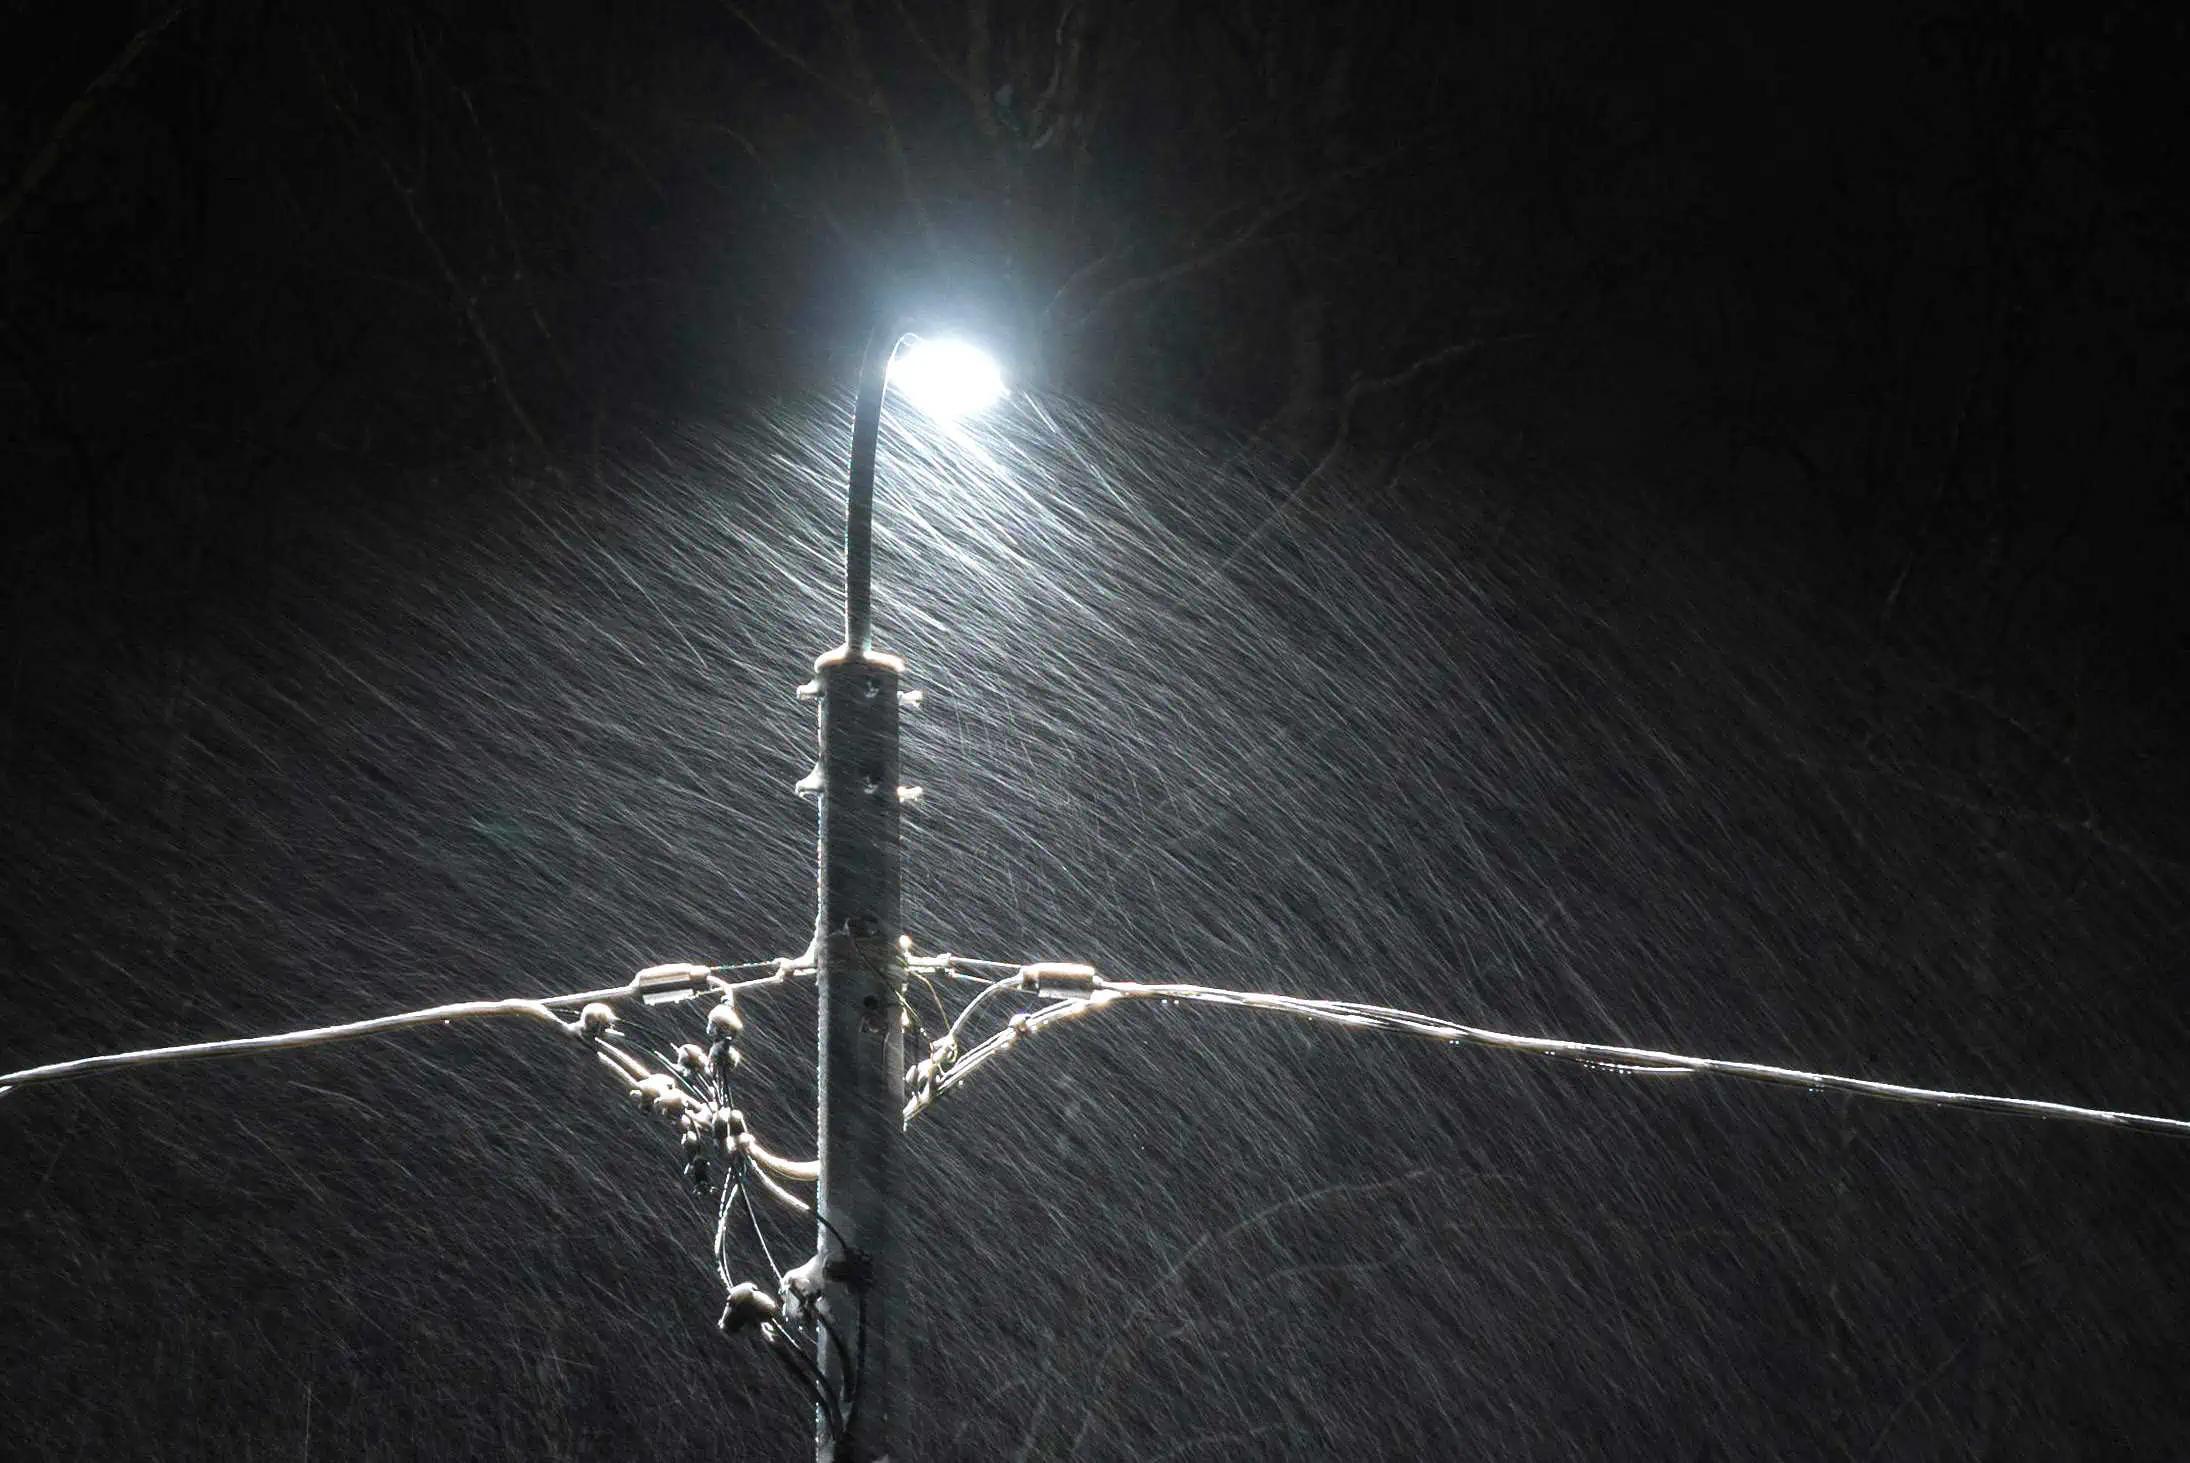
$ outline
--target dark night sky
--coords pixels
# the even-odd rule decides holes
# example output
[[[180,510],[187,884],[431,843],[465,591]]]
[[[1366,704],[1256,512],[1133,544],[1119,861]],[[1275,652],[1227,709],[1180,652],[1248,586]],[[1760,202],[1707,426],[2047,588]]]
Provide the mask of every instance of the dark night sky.
[[[790,954],[811,915],[806,713],[786,693],[827,637],[848,383],[869,321],[896,310],[957,317],[1004,353],[1019,395],[957,446],[906,429],[885,444],[883,634],[938,691],[906,754],[937,804],[909,837],[908,913],[924,941],[983,955],[1094,959],[1117,973],[1360,996],[1494,1024],[2189,1115],[2184,996],[2190,216],[2175,168],[2190,25],[2166,3],[1853,5],[1795,15],[1592,5],[791,3],[157,4],[9,9],[0,45],[0,445],[8,697],[0,725],[0,1066],[475,997],[599,986],[657,960]],[[1076,1033],[917,1133],[914,1457],[2163,1457],[2179,1452],[2183,1153],[2165,1140],[1524,1066],[1504,1058],[1169,1012]],[[384,1046],[12,1095],[0,1114],[0,1454],[19,1458],[800,1456],[796,1402],[754,1349],[711,1330],[718,1291],[668,1144],[536,1037],[442,1032]],[[808,1008],[791,1001],[754,1038],[781,1146],[803,1152]]]

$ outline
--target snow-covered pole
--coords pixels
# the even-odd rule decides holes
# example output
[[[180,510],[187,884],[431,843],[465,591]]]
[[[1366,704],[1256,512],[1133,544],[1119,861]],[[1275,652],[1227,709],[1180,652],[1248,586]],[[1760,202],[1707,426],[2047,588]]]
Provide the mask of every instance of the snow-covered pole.
[[[816,662],[814,688],[819,697],[820,781],[818,923],[815,950],[819,999],[817,1248],[825,1281],[818,1302],[829,1343],[816,1348],[827,1400],[817,1425],[819,1463],[876,1463],[890,1457],[902,1278],[891,1234],[905,1102],[900,937],[899,660],[871,649],[871,529],[876,447],[889,363],[903,334],[893,326],[877,330],[867,345],[856,402],[846,529],[845,642]],[[832,1432],[831,1410],[842,1424]]]

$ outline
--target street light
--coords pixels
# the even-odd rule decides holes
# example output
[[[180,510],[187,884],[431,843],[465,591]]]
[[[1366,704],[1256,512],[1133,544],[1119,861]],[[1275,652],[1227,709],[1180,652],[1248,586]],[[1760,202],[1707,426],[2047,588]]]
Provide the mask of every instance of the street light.
[[[1007,394],[997,362],[977,347],[962,340],[905,336],[893,356],[887,373],[889,385],[928,415],[949,422],[977,413]]]
[[[1006,389],[994,360],[962,340],[925,338],[894,324],[877,329],[869,338],[862,363],[855,409],[845,536],[846,572],[845,584],[846,636],[843,650],[863,657],[871,644],[871,585],[873,476],[883,398],[892,382],[916,405],[941,420],[954,421],[999,399]]]
[[[821,1389],[816,1450],[823,1463],[873,1463],[889,1456],[902,1284],[890,1231],[906,1107],[900,905],[899,658],[872,649],[871,571],[874,470],[883,400],[891,383],[929,414],[952,420],[995,400],[1004,389],[995,363],[962,341],[924,339],[891,325],[876,331],[867,343],[855,406],[845,533],[845,633],[842,645],[818,658],[808,692],[819,701],[819,885],[814,949],[819,1003],[817,1070],[819,1316],[830,1335],[851,1338],[850,1348],[817,1347]]]

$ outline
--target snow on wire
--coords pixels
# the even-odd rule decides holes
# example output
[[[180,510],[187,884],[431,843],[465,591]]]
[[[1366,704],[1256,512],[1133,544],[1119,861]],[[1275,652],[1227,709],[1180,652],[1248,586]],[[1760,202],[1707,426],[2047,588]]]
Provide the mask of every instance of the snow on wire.
[[[952,955],[908,956],[907,971],[944,977],[981,986],[924,1060],[907,1071],[908,1121],[1033,1034],[1136,1000],[1231,1007],[1314,1022],[1551,1058],[1631,1075],[1712,1076],[1928,1106],[1960,1108],[2190,1137],[2190,1120],[2019,1097],[1928,1088],[1740,1060],[1694,1056],[1653,1049],[1502,1032],[1408,1010],[1358,1002],[1234,990],[1183,983],[1112,981],[1083,966],[978,961]],[[727,966],[656,966],[621,986],[537,1000],[466,1002],[276,1035],[145,1049],[49,1064],[0,1075],[0,1096],[14,1089],[159,1064],[300,1048],[387,1034],[414,1027],[475,1019],[525,1017],[574,1032],[554,1011],[636,996],[653,1001],[684,999],[712,987],[719,995],[783,984],[812,975],[811,961],[801,958]],[[969,1047],[960,1039],[978,1008],[995,996],[1018,993],[1047,999]],[[810,1181],[810,1165],[762,1151],[773,1176]],[[634,1082],[647,1075],[631,1053],[602,1058]]]

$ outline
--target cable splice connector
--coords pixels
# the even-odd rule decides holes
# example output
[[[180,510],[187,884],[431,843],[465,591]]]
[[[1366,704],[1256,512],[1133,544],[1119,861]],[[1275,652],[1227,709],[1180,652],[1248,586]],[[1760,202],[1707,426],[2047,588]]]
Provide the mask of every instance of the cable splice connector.
[[[1021,967],[1019,977],[1022,987],[1039,995],[1053,997],[1090,997],[1106,983],[1093,965],[1058,962],[1040,962]]]
[[[691,963],[669,963],[649,967],[638,972],[631,981],[629,989],[649,1005],[680,1001],[691,998],[705,985],[711,973],[710,967]]]

